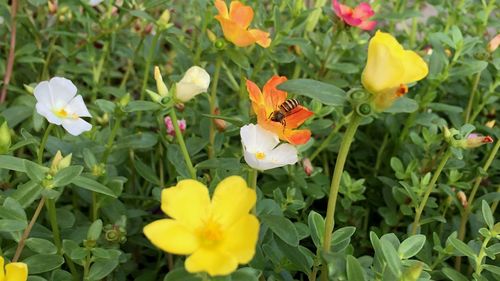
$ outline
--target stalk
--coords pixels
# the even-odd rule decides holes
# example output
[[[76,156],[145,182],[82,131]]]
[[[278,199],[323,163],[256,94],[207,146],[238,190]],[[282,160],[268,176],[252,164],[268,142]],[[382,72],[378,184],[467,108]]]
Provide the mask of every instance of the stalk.
[[[450,149],[449,148],[441,160],[429,184],[428,185],[423,198],[416,210],[415,218],[413,223],[412,226],[411,235],[415,235],[420,225],[420,219],[429,197],[432,192],[441,173],[448,160],[449,160],[452,154]]]
[[[172,108],[169,115],[172,120],[173,126],[174,126],[175,134],[177,141],[178,142],[185,161],[190,174],[192,178],[196,180],[196,172],[195,168],[194,168],[191,160],[184,140],[180,129],[178,124],[178,120],[175,112],[175,108]]]
[[[362,119],[360,115],[355,112],[354,111],[343,138],[338,155],[331,184],[327,208],[327,212],[325,220],[325,229],[323,243],[323,252],[328,253],[330,250],[331,238],[335,223],[334,219],[337,197],[340,185],[341,178],[344,168],[348,153],[358,127]],[[322,267],[321,280],[324,281],[328,281],[328,267],[325,262]]]
[[[38,149],[37,158],[38,163],[41,164],[42,164],[43,160],[43,155],[46,144],[49,134],[53,128],[55,126],[51,123],[49,123],[48,127],[47,127],[45,132],[40,143],[40,145]]]
[[[467,107],[465,112],[464,113],[464,117],[465,123],[468,123],[470,119],[472,108],[474,102],[475,94],[476,94],[482,72],[481,71],[476,74],[469,98]]]
[[[28,238],[31,231],[45,203],[45,197],[42,197],[40,200],[38,205],[33,216],[23,234],[20,240],[16,249],[16,251],[12,261],[14,263],[18,261],[23,249],[24,248],[26,239]]]
[[[222,64],[222,57],[219,55],[217,55],[215,67],[214,77],[212,83],[211,91],[209,100],[210,112],[211,115],[215,113],[217,94],[217,88],[220,75],[220,72]],[[210,123],[209,132],[209,139],[210,143],[208,149],[208,155],[209,159],[215,158],[215,125],[212,119]]]

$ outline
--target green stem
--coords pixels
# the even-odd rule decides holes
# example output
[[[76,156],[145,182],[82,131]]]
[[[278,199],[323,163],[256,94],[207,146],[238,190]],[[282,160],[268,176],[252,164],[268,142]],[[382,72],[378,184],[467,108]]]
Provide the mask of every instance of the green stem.
[[[179,144],[182,153],[186,163],[187,167],[192,178],[196,180],[196,172],[195,168],[194,168],[191,160],[181,131],[178,124],[178,120],[175,112],[175,108],[172,108],[169,115],[172,120],[172,123],[174,127],[176,139]]]
[[[479,253],[477,257],[476,264],[475,273],[479,276],[481,276],[481,272],[483,268],[482,263],[483,259],[486,255],[485,250],[491,238],[491,236],[488,236],[487,238],[486,236],[481,246],[480,252]]]
[[[387,145],[389,137],[389,133],[384,134],[384,138],[382,143],[378,150],[375,166],[374,171],[374,176],[376,176],[378,175],[378,171],[380,168],[380,167],[382,160],[384,154],[385,148]]]
[[[418,25],[418,17],[413,17],[412,21],[412,25],[411,30],[409,41],[409,46],[413,49],[415,48],[416,36]],[[414,11],[418,12],[420,8],[421,2],[422,1],[415,1],[414,6]]]
[[[348,153],[358,127],[362,119],[363,118],[354,111],[341,143],[334,170],[334,173],[332,178],[325,222],[325,227],[323,243],[323,253],[329,253],[330,251],[331,238],[335,223],[334,219],[337,197],[340,185],[341,178],[344,168]],[[321,280],[326,281],[328,280],[328,267],[325,262],[322,267]]]
[[[491,209],[493,214],[494,214],[498,206],[499,202],[499,200],[496,200],[493,204],[492,202]],[[497,191],[495,192],[500,193],[500,185],[497,187]]]
[[[474,102],[475,94],[476,94],[482,72],[481,71],[476,74],[471,91],[469,98],[467,107],[465,112],[464,113],[464,117],[465,123],[468,123],[470,119],[472,108]]]
[[[196,49],[194,59],[193,58],[194,65],[198,65],[199,64],[202,51],[202,44],[203,40],[202,39],[205,35],[208,23],[208,18],[210,18],[210,9],[207,9],[205,13],[204,17],[202,21],[202,25],[201,30],[199,36],[196,37]]]
[[[139,100],[144,100],[145,91],[149,79],[151,63],[154,55],[154,51],[158,43],[161,32],[157,32],[153,37],[146,60],[145,68],[144,71],[142,84],[140,92],[140,96]],[[142,110],[138,115],[138,121],[140,121],[142,117]]]
[[[257,186],[258,170],[254,169],[252,169],[249,171],[248,178],[248,183],[249,187],[256,191],[257,191]],[[254,207],[252,209],[252,213],[255,214],[256,214],[256,205],[254,205]]]
[[[58,253],[61,254],[62,252],[62,245],[60,233],[57,219],[56,208],[54,199],[47,198],[47,201],[46,206],[49,216],[50,223],[51,225],[54,243],[58,249]]]
[[[115,123],[110,134],[107,142],[105,151],[102,158],[101,162],[105,164],[112,150],[113,144],[119,128],[120,128],[122,116],[121,113],[117,113],[117,117],[116,118]]]
[[[51,122],[46,129],[39,146],[37,156],[37,160],[39,164],[42,164],[43,162],[43,155],[47,140],[48,140],[49,133],[50,133],[54,126]]]
[[[311,155],[310,157],[309,157],[312,162],[319,154],[322,151],[329,145],[331,141],[342,127],[344,126],[346,122],[341,122],[331,131],[327,137],[319,146]]]
[[[215,66],[215,70],[213,78],[210,96],[209,102],[210,110],[210,115],[215,114],[216,103],[217,95],[217,88],[220,75],[220,72],[222,64],[222,57],[219,55],[217,55]],[[208,155],[209,159],[215,158],[215,125],[212,119],[210,123],[209,132],[209,140]]]
[[[413,223],[412,226],[411,235],[415,235],[417,231],[420,226],[420,219],[423,211],[426,205],[428,199],[433,190],[440,175],[447,162],[450,158],[452,154],[450,149],[449,148],[441,160],[429,184],[428,185],[423,198],[416,210],[415,218]]]
[[[100,58],[96,68],[95,66],[94,68],[93,75],[93,82],[92,97],[91,99],[93,103],[97,98],[97,95],[99,83],[105,62],[108,55],[109,49],[109,41],[105,41],[103,45],[101,58]]]
[[[12,260],[13,263],[17,262],[21,254],[25,244],[26,239],[28,238],[31,231],[45,203],[45,197],[42,197],[40,200],[38,205],[31,219],[20,240],[19,240],[17,248],[14,256]]]

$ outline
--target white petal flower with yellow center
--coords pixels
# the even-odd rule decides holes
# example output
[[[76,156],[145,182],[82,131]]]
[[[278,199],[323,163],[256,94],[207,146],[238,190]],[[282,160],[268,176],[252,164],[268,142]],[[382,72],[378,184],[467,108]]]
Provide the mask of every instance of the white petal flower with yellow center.
[[[279,145],[279,139],[277,135],[264,129],[258,125],[252,124],[243,126],[240,130],[240,134],[244,151],[244,158],[248,165],[253,168],[261,171],[294,164],[298,161],[298,152],[294,145],[284,144]]]
[[[60,77],[55,77],[47,81],[42,81],[34,88],[34,95],[37,101],[36,105],[36,109],[38,113],[46,118],[52,124],[60,125],[72,135],[76,136],[91,129],[92,125],[79,117],[92,117],[85,104],[81,95],[76,95],[77,89],[75,85],[68,79]]]
[[[193,66],[187,70],[184,76],[176,85],[176,98],[182,102],[186,102],[190,100],[195,96],[201,93],[206,92],[209,86],[210,82],[210,77],[208,73],[202,68],[197,66]]]

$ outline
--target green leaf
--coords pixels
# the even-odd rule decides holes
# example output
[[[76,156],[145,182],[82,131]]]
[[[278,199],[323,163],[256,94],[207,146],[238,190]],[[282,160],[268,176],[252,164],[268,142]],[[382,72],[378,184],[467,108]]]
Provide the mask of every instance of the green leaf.
[[[131,101],[124,109],[125,112],[129,112],[148,111],[156,111],[162,108],[161,107],[160,105],[156,103],[148,101]]]
[[[344,244],[349,244],[351,237],[355,232],[356,228],[351,226],[347,226],[347,227],[340,228],[333,232],[331,239],[331,247],[335,247],[336,245],[343,244],[346,246],[348,246]],[[339,251],[339,248],[335,250]]]
[[[138,174],[145,179],[151,183],[160,187],[161,183],[159,179],[156,175],[152,168],[144,163],[137,157],[136,157],[133,162],[133,163]]]
[[[45,239],[37,238],[28,238],[26,241],[26,246],[33,251],[37,253],[50,254],[54,254],[58,251],[57,250],[56,246],[51,242]]]
[[[103,227],[103,223],[101,219],[97,219],[99,220],[94,221],[90,226],[87,233],[87,240],[93,241],[97,241],[99,238],[101,234]]]
[[[41,180],[45,178],[46,175],[49,170],[48,168],[35,163],[31,161],[26,160],[25,162],[24,160],[25,169],[26,173],[30,179],[36,182],[40,182]]]
[[[398,252],[401,259],[407,259],[412,257],[416,255],[423,247],[426,241],[426,237],[424,235],[418,234],[413,236],[412,236],[403,241],[399,247]]]
[[[110,114],[114,112],[116,106],[115,103],[112,102],[107,100],[101,99],[97,99],[95,102],[96,105],[104,112],[110,113]]]
[[[239,269],[231,275],[231,279],[235,281],[237,280],[240,281],[258,281],[259,275],[260,277],[261,272],[253,268],[247,267]]]
[[[455,77],[453,76],[462,77],[467,77],[482,71],[486,68],[488,64],[486,61],[470,60],[465,62],[461,65],[457,67],[455,67],[450,70],[449,77]]]
[[[16,171],[21,172],[26,172],[25,164],[24,163],[26,160],[16,157],[4,155],[0,155],[0,169],[4,169]]]
[[[18,185],[17,189],[11,194],[11,197],[18,201],[24,209],[25,208],[35,201],[39,196],[43,188],[42,187],[39,183],[33,181],[29,181],[23,184],[19,185]]]
[[[59,255],[42,254],[38,254],[29,257],[22,262],[27,263],[29,270],[29,274],[37,274],[45,272],[51,271],[61,266],[64,262],[64,258]]]
[[[242,51],[236,50],[233,48],[228,48],[224,50],[224,54],[228,56],[230,60],[243,69],[248,70],[250,69],[250,64],[247,57],[246,57]]]
[[[200,169],[217,169],[236,170],[240,170],[241,168],[240,160],[235,158],[216,158],[212,159],[209,159],[201,162],[196,165],[195,168]]]
[[[323,239],[325,224],[323,217],[318,213],[314,211],[309,212],[308,221],[308,225],[310,230],[311,236],[312,239],[317,249],[321,248],[323,244]]]
[[[110,274],[118,265],[118,261],[117,259],[115,260],[107,260],[103,261],[99,260],[92,264],[92,265],[89,271],[88,279],[94,281],[96,281],[101,280]]]
[[[381,250],[385,260],[387,263],[390,270],[399,278],[401,274],[401,270],[402,266],[400,258],[396,250],[392,244],[387,240],[386,239],[382,239],[380,240],[381,246]]]
[[[112,190],[100,183],[92,179],[82,176],[77,176],[73,181],[72,183],[77,186],[82,188],[102,194],[110,196],[114,198],[118,197],[113,193],[113,191]]]
[[[234,125],[234,126],[241,127],[247,124],[249,124],[248,123],[237,117],[231,117],[219,115],[203,114],[201,115],[203,116],[214,119],[219,119],[224,120]]]
[[[391,113],[411,113],[416,111],[419,107],[418,103],[414,100],[406,97],[402,97],[398,99],[392,104],[393,105],[384,111],[384,112]]]
[[[449,241],[452,246],[463,256],[467,256],[471,258],[475,258],[475,254],[473,250],[466,244],[460,240],[454,237],[449,237]]]
[[[286,243],[292,246],[297,247],[299,244],[299,240],[298,233],[292,222],[286,218],[282,216],[274,215],[262,215],[260,218],[264,224],[265,224],[279,237]]]
[[[346,258],[347,276],[347,280],[352,281],[364,281],[365,279],[363,272],[365,272],[364,271],[360,263],[356,258],[349,254]]]
[[[448,268],[444,268],[442,271],[450,280],[457,281],[468,281],[470,280],[463,275],[455,270],[451,268],[447,267]]]
[[[494,274],[500,276],[500,267],[493,265],[485,264],[481,266],[488,271],[489,271]]]
[[[293,79],[278,85],[278,89],[299,95],[305,96],[311,98],[320,102],[327,105],[340,106],[344,105],[346,101],[346,93],[341,89],[333,85],[318,81],[309,79]]]
[[[80,175],[83,170],[83,166],[69,166],[59,171],[54,177],[53,181],[53,185],[56,187],[65,186],[71,183],[76,177]]]
[[[171,270],[173,271],[168,272],[163,281],[203,281],[200,277],[193,275],[185,271],[184,267],[180,267],[182,268],[178,268]]]
[[[27,226],[27,222],[25,221],[16,220],[6,219],[0,219],[0,232],[11,232],[20,231],[24,230]]]
[[[482,215],[484,220],[488,226],[490,230],[493,229],[494,222],[494,218],[490,208],[487,202],[483,200],[482,203]]]
[[[189,179],[191,177],[180,148],[179,145],[175,144],[169,144],[171,145],[167,145],[167,158],[169,161],[175,168],[178,174],[183,178]]]

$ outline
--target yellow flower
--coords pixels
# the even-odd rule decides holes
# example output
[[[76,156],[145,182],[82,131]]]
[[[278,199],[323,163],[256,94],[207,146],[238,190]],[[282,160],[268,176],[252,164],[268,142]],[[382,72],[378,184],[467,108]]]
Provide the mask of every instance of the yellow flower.
[[[206,272],[211,276],[222,275],[227,275],[236,270],[238,265],[247,263],[253,258],[258,237],[259,225],[257,218],[249,213],[256,202],[256,192],[248,187],[244,179],[238,176],[231,176],[220,182],[216,188],[211,201],[207,187],[196,180],[181,180],[176,186],[162,190],[161,201],[161,208],[172,219],[162,219],[151,223],[144,227],[144,234],[157,247],[167,252],[182,255],[190,255],[185,262],[186,270],[191,273]]]
[[[362,83],[366,90],[374,95],[374,103],[376,108],[381,111],[391,106],[396,99],[407,93],[408,88],[406,84],[420,80],[427,76],[428,72],[428,67],[424,60],[415,52],[404,49],[397,41],[394,37],[387,33],[377,31],[375,35],[369,42],[367,63],[362,74]]]
[[[28,276],[28,268],[26,264],[24,263],[19,263],[21,262],[7,264],[4,270],[4,258],[0,256],[0,281],[26,281]]]

